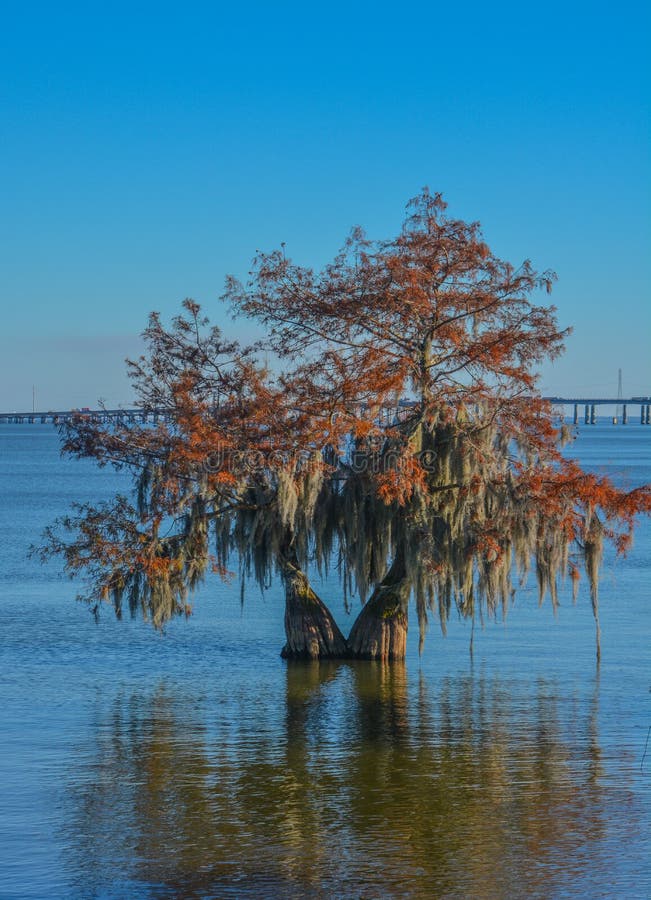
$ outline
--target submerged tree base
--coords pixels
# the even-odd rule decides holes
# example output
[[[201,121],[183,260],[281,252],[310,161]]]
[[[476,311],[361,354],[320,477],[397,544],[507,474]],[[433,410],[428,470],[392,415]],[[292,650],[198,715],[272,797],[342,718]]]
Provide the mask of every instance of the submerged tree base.
[[[348,641],[349,654],[351,658],[383,661],[404,660],[406,653],[406,646],[408,625],[407,604],[409,589],[402,580],[394,584],[383,582],[376,589],[359,614],[351,630]]]
[[[282,657],[288,659],[341,659],[347,656],[347,643],[329,610],[312,589],[306,576],[297,566],[290,562],[285,562],[283,566],[283,577],[285,584],[286,603],[285,614],[285,629],[287,641],[281,652]]]

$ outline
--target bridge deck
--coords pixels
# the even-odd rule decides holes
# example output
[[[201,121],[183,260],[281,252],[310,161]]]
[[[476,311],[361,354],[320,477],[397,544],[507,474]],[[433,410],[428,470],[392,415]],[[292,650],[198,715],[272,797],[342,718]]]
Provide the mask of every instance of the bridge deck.
[[[0,424],[62,424],[76,416],[85,416],[94,421],[106,423],[136,422],[145,423],[154,423],[171,420],[172,414],[166,409],[149,409],[134,407],[115,409],[91,409],[87,408],[55,411],[7,412],[0,413]],[[648,407],[651,402],[651,397],[611,398],[584,398],[544,397],[555,406],[585,406],[589,407],[604,406],[633,406]]]

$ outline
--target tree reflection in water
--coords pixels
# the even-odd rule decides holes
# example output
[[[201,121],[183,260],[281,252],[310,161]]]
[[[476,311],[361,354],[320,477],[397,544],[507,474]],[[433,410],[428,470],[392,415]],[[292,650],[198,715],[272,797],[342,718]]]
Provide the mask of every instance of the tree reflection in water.
[[[163,686],[151,695],[117,696],[109,717],[99,717],[88,757],[82,754],[70,778],[66,867],[84,895],[176,897],[234,896],[445,896],[450,897],[555,896],[578,882],[598,881],[613,803],[602,775],[596,723],[597,691],[587,704],[559,695],[556,683],[541,681],[532,689],[478,676],[448,678],[438,687],[408,676],[404,665],[317,663],[287,664],[285,697],[269,720],[256,723],[244,700],[222,716],[219,703],[195,703]]]

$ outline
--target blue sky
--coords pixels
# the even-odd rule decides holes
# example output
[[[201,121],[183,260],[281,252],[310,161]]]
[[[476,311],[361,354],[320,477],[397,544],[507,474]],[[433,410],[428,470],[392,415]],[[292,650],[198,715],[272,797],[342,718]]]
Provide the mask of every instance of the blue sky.
[[[138,351],[138,336],[152,308],[172,317],[186,295],[199,300],[211,317],[246,339],[246,329],[228,321],[217,301],[227,272],[245,276],[256,248],[274,248],[284,241],[295,260],[317,266],[331,258],[354,223],[363,225],[372,236],[392,236],[400,226],[406,201],[424,185],[443,192],[454,215],[481,221],[490,247],[515,264],[528,256],[538,268],[555,268],[560,279],[552,297],[562,322],[575,327],[564,359],[542,371],[545,391],[616,393],[618,368],[622,368],[626,394],[651,393],[651,181],[649,124],[651,19],[648,3],[401,4],[333,2],[321,6],[297,4],[29,4],[4,6],[0,27],[0,410],[31,408],[33,383],[40,409],[130,401],[122,359]]]

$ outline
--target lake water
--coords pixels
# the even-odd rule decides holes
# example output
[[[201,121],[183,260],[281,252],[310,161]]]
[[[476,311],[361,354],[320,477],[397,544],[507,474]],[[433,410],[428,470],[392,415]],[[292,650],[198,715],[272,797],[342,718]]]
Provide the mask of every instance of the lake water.
[[[211,580],[197,593],[193,618],[172,623],[162,636],[138,621],[116,622],[107,610],[98,626],[55,565],[44,568],[25,558],[44,525],[76,499],[98,500],[114,491],[118,478],[82,463],[60,460],[55,430],[37,425],[0,427],[0,677],[0,896],[4,898],[405,897],[493,898],[650,897],[651,740],[643,760],[650,721],[651,565],[649,521],[643,521],[627,560],[606,559],[601,588],[602,664],[595,666],[594,626],[585,584],[575,607],[567,595],[555,619],[548,602],[539,610],[535,589],[520,590],[507,619],[476,632],[471,661],[468,623],[453,621],[445,638],[433,624],[420,658],[413,627],[406,665],[340,664],[288,665],[278,657],[283,641],[283,595],[276,587],[263,597],[251,587],[241,609],[238,587]],[[651,427],[601,425],[582,428],[572,454],[632,485],[651,481]],[[350,623],[332,583],[320,587],[347,632]]]

